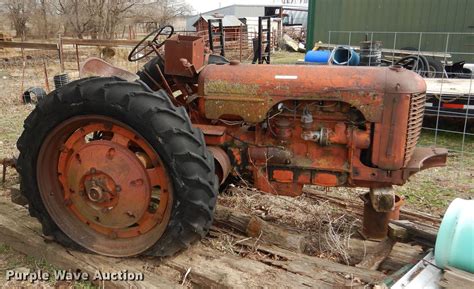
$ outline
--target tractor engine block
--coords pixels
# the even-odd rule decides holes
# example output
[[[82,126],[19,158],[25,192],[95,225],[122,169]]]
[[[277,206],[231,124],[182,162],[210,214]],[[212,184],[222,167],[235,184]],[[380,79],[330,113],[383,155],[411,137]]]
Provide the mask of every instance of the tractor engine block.
[[[432,166],[440,166],[445,163],[447,151],[443,149],[415,148],[421,129],[424,107],[426,86],[422,78],[412,72],[395,67],[387,68],[376,68],[284,66],[255,66],[232,63],[228,65],[208,65],[200,73],[198,84],[198,98],[195,111],[190,109],[190,114],[195,125],[203,130],[208,146],[221,149],[220,155],[228,155],[231,166],[216,163],[225,176],[233,168],[235,174],[249,177],[258,189],[271,193],[287,195],[300,195],[305,184],[325,186],[342,186],[380,188],[404,184],[413,173]]]

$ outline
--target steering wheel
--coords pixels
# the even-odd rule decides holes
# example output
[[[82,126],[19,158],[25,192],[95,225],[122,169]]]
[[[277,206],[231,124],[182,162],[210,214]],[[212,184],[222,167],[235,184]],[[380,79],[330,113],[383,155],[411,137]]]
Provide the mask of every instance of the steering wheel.
[[[170,25],[166,25],[160,27],[149,34],[142,39],[133,49],[128,56],[128,61],[132,62],[140,60],[144,58],[153,52],[156,51],[164,45],[165,41],[173,35],[174,31],[174,27]],[[158,39],[161,36],[165,36],[166,38],[160,42]],[[155,35],[152,39],[150,38]]]

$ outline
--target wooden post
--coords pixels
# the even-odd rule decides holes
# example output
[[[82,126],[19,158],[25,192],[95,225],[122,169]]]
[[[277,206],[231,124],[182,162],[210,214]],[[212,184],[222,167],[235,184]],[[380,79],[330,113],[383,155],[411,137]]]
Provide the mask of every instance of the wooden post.
[[[79,51],[79,47],[78,49],[79,45],[77,44],[75,45],[76,55],[77,68],[78,70],[79,78],[81,77],[80,70],[80,66]]]
[[[24,101],[23,97],[24,87],[25,70],[26,68],[26,60],[23,47],[22,49],[21,47],[22,63],[22,77],[21,81],[20,96],[20,101]]]
[[[242,30],[242,23],[239,28],[239,32],[240,38],[238,39],[240,39],[239,43],[240,55],[239,61],[242,62],[242,37],[243,37]]]
[[[59,52],[60,68],[60,72],[63,73],[65,69],[64,62],[63,45],[62,39],[62,35],[60,33],[59,36],[58,44],[59,48]]]
[[[47,68],[46,60],[44,58],[43,60],[43,65],[44,71],[45,83],[46,89],[48,93],[50,92],[50,88],[49,84]]]

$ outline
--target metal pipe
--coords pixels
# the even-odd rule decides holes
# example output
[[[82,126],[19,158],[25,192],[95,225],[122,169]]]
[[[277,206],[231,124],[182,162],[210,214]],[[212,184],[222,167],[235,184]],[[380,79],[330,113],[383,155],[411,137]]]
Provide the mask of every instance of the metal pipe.
[[[388,225],[390,220],[398,220],[400,215],[400,210],[401,206],[405,203],[405,199],[395,194],[395,202],[392,210],[384,212],[379,212],[374,209],[374,205],[370,196],[368,192],[367,194],[359,196],[364,202],[363,223],[363,227],[361,233],[364,238],[371,240],[381,240],[387,237],[388,231]]]

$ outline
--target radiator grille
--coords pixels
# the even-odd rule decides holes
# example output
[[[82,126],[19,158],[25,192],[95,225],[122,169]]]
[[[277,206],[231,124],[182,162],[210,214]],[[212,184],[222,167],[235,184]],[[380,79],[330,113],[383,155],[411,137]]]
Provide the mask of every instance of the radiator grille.
[[[426,96],[425,94],[413,94],[411,98],[410,105],[408,125],[407,134],[407,141],[405,149],[404,165],[406,166],[411,158],[414,151],[420,135],[422,127],[425,106]]]

